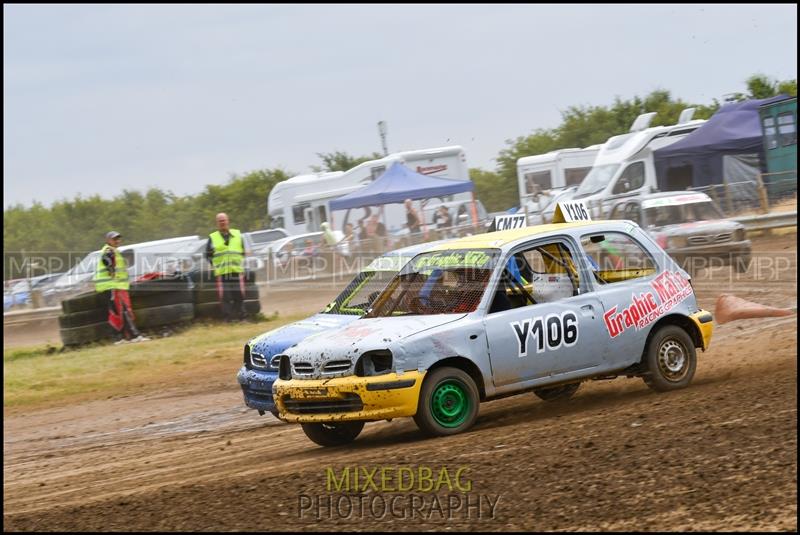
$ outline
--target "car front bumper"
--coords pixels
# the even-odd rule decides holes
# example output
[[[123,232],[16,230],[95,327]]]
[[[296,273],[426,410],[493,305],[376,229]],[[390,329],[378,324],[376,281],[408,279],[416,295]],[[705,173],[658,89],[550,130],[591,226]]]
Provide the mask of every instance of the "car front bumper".
[[[242,365],[237,375],[237,380],[242,389],[246,406],[253,409],[272,412],[276,409],[273,399],[273,383],[278,379],[278,372],[248,369]]]
[[[752,248],[750,240],[731,242],[719,244],[676,248],[667,250],[668,254],[681,264],[688,259],[707,259],[708,265],[703,267],[713,267],[716,265],[732,265],[736,260],[740,258],[749,263]]]
[[[380,420],[415,415],[425,372],[411,371],[400,374],[392,373],[369,377],[350,376],[316,380],[301,380],[297,379],[276,381],[273,389],[275,402],[279,412],[279,418],[285,421],[301,423],[360,420]]]
[[[704,310],[699,310],[699,311],[689,316],[690,318],[695,324],[700,334],[702,344],[701,349],[705,351],[709,346],[713,329],[713,318],[711,312]]]

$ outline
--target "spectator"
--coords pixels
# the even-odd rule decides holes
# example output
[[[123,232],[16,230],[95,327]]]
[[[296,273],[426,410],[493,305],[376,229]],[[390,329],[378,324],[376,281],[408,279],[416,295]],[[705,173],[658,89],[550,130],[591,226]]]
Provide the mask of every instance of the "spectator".
[[[122,237],[120,233],[115,231],[111,231],[106,234],[106,243],[101,250],[101,256],[98,261],[94,278],[95,290],[99,292],[109,292],[108,322],[115,331],[116,344],[147,341],[151,339],[141,335],[135,325],[135,317],[128,292],[129,284],[126,261],[118,250]]]
[[[449,212],[446,206],[441,205],[437,210],[433,217],[433,221],[436,225],[437,229],[445,229],[453,226],[453,222],[452,217]]]
[[[220,213],[215,216],[218,230],[210,234],[206,249],[206,258],[212,264],[216,280],[217,292],[221,304],[223,316],[226,322],[245,319],[244,300],[245,285],[244,272],[244,258],[246,253],[242,236],[239,230],[230,228],[228,214]]]
[[[404,203],[406,210],[407,226],[411,234],[419,233],[421,229],[421,223],[419,215],[416,210],[413,206],[411,199],[406,199]]]

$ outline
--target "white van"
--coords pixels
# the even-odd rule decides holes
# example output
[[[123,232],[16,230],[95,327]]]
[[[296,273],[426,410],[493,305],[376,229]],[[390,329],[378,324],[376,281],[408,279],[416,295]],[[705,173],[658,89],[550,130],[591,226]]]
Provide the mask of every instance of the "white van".
[[[569,148],[552,151],[544,154],[522,157],[517,160],[517,171],[519,192],[521,203],[528,199],[546,191],[579,185],[591,169],[601,146],[599,144],[584,148]]]
[[[205,249],[206,239],[196,235],[119,246],[119,250],[125,259],[128,266],[129,278],[132,282],[140,275],[151,272],[172,271],[185,268],[186,263],[192,264],[201,260],[202,253]],[[100,258],[100,250],[90,253],[74,266],[55,281],[52,290],[53,295],[60,301],[81,292],[89,290],[94,288],[93,278]]]
[[[658,186],[654,163],[653,151],[676,142],[695,131],[707,121],[703,120],[691,120],[695,108],[688,108],[682,112],[677,124],[668,126],[647,127],[657,113],[653,112],[640,115],[634,122],[629,133],[611,137],[602,145],[591,170],[574,193],[571,199],[583,201],[592,211],[592,217],[601,218],[608,213],[608,209],[620,199],[642,195],[657,190]]]
[[[469,179],[465,153],[461,146],[450,146],[394,153],[379,159],[365,162],[345,172],[322,173],[297,176],[276,185],[270,192],[268,200],[268,212],[273,227],[284,227],[290,236],[319,231],[321,223],[333,219],[334,229],[343,231],[346,222],[355,222],[367,212],[363,209],[345,210],[330,214],[328,205],[330,201],[364,187],[382,174],[393,163],[398,161],[417,172],[422,174],[459,179]],[[384,209],[386,216],[385,225],[389,231],[400,229],[405,223],[405,212],[401,205],[387,205]],[[471,194],[467,193],[444,197],[441,202],[465,199],[471,199]],[[370,213],[380,213],[380,207],[372,208]]]

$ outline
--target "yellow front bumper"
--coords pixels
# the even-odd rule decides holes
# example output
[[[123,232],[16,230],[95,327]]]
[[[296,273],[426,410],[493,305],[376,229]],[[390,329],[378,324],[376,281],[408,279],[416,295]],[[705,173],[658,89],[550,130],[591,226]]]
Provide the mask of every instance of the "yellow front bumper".
[[[713,319],[711,314],[709,311],[701,310],[689,316],[696,325],[701,335],[702,341],[701,349],[706,350],[709,346],[713,329]]]
[[[276,380],[273,390],[275,403],[281,419],[285,421],[302,423],[359,420],[377,420],[416,415],[418,400],[425,372],[411,371],[402,374],[392,373],[370,377],[351,376],[316,380]]]

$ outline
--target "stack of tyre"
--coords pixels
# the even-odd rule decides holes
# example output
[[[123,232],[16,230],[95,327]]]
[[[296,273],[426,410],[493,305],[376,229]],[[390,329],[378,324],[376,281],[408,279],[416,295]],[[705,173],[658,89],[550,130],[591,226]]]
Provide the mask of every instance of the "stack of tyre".
[[[143,331],[191,321],[195,315],[195,293],[190,275],[186,274],[132,283],[129,291],[137,328]],[[64,346],[75,346],[99,340],[108,339],[113,335],[113,330],[108,323],[110,292],[99,292],[90,291],[62,302],[62,313],[59,317],[60,334]]]
[[[216,280],[211,270],[198,270],[187,274],[194,285],[194,294],[195,316],[199,318],[222,319],[223,315]],[[245,283],[244,306],[247,315],[252,316],[260,312],[259,290],[255,283],[255,271],[246,271],[245,276]]]

